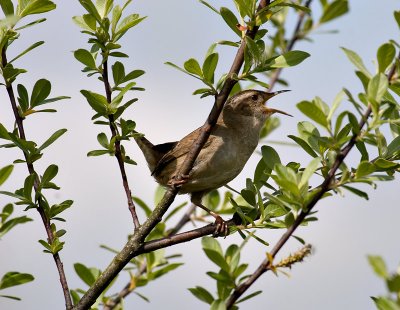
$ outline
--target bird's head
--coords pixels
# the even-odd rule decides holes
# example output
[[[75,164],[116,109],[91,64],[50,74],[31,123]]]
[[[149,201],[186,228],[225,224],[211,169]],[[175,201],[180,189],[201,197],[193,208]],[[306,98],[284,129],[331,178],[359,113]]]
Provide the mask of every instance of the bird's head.
[[[273,92],[267,92],[256,90],[246,90],[238,93],[231,97],[227,102],[224,108],[224,118],[232,116],[237,116],[254,117],[262,121],[264,121],[271,115],[275,113],[286,114],[284,115],[292,116],[291,115],[283,111],[276,109],[267,107],[266,102],[273,97],[289,90],[284,90]]]

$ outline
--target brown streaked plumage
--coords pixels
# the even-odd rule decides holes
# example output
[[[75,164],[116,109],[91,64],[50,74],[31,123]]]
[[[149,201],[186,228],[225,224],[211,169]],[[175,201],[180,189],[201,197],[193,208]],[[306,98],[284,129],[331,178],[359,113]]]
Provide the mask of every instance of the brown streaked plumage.
[[[280,91],[271,93],[255,90],[245,90],[231,97],[226,103],[220,116],[207,141],[200,152],[189,175],[179,182],[179,194],[190,193],[192,203],[205,210],[216,219],[216,226],[215,235],[222,234],[226,236],[229,228],[219,215],[203,206],[201,202],[203,196],[207,193],[226,184],[235,178],[242,170],[258,143],[260,132],[267,118],[274,113],[288,114],[282,111],[266,107],[265,102],[274,96],[285,91]],[[153,176],[157,182],[164,186],[178,185],[175,181],[179,168],[200,132],[200,128],[198,128],[180,140],[180,141],[154,145],[143,136],[135,139],[143,153]]]

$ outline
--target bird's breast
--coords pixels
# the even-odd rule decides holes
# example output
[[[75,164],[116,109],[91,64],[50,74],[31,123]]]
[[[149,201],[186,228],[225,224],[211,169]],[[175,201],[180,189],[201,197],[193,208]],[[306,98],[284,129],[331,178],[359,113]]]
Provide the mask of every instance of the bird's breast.
[[[222,186],[226,184],[236,177],[242,170],[258,143],[258,134],[254,137],[247,134],[239,135],[226,134],[227,127],[220,129],[213,133],[211,137],[212,141],[208,146],[201,151],[190,173],[188,182],[181,187],[181,193],[212,190]]]

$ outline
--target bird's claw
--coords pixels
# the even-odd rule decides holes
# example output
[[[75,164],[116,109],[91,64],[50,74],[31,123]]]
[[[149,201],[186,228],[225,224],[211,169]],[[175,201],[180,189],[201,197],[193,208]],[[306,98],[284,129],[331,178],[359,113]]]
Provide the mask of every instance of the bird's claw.
[[[180,180],[177,180],[175,175],[168,181],[167,185],[173,187],[178,188],[182,186],[183,185],[188,182],[189,176],[190,175],[181,175],[181,176]]]
[[[228,234],[229,234],[229,230],[228,223],[224,220],[218,215],[214,218],[216,219],[214,223],[215,227],[215,230],[213,234],[214,237],[223,236],[224,236],[225,239]]]

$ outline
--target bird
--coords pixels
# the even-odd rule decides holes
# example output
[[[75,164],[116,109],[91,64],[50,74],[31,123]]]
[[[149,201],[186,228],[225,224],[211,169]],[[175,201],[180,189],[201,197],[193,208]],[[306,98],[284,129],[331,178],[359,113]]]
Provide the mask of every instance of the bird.
[[[213,190],[225,185],[235,178],[242,170],[258,144],[261,131],[268,117],[275,113],[279,113],[291,116],[287,112],[268,107],[264,104],[273,97],[289,90],[283,90],[271,92],[249,89],[237,93],[230,97],[224,106],[210,135],[199,154],[189,174],[185,176],[181,176],[181,180],[177,180],[179,168],[183,163],[187,154],[201,132],[201,127],[193,131],[178,141],[154,145],[142,135],[135,136],[135,140],[144,156],[152,175],[159,184],[165,187],[174,186],[179,187],[178,194],[190,194],[192,203],[204,210],[215,218],[215,227],[214,236],[227,236],[229,232],[228,225],[219,215],[202,204],[202,197]]]

